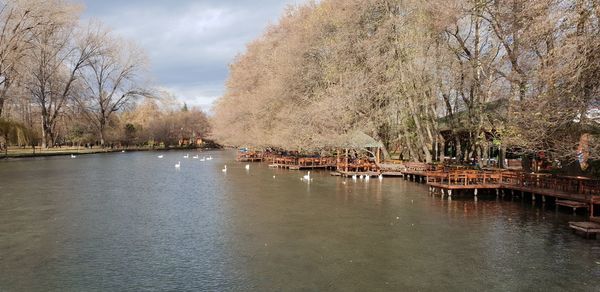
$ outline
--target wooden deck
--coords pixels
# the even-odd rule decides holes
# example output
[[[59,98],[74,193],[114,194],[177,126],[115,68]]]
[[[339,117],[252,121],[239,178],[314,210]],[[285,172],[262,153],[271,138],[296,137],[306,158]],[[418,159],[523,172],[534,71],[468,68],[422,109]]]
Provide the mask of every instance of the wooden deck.
[[[556,199],[555,203],[556,207],[560,206],[572,208],[574,214],[577,210],[579,208],[589,209],[590,205],[589,204],[584,202],[580,202],[568,200],[564,200]]]
[[[381,174],[379,172],[371,171],[348,171],[338,170],[334,173],[338,173],[336,174],[331,173],[333,174],[331,175],[346,177],[353,177],[355,174],[358,178],[358,176],[366,176],[373,177],[377,177]]]
[[[286,167],[291,170],[300,170],[319,169],[334,169],[335,167],[335,165],[294,165],[292,166]]]
[[[236,160],[240,162],[262,162],[264,158],[264,154],[265,153],[261,152],[251,151],[253,152],[238,152],[237,157],[236,155]]]
[[[569,227],[573,229],[574,232],[578,231],[584,234],[585,238],[596,238],[597,234],[600,233],[600,223],[592,222],[569,222]]]
[[[237,158],[237,161],[242,162],[262,162],[263,160],[263,158],[255,157],[241,157]]]
[[[335,169],[335,159],[331,157],[299,157],[283,156],[281,157],[273,157],[272,162],[268,167],[279,168],[283,168],[293,170],[300,170],[323,169]]]
[[[454,190],[462,190],[467,189],[471,190],[478,189],[498,189],[502,188],[502,185],[498,184],[477,184],[463,185],[457,184],[451,185],[439,183],[428,183],[428,185],[432,187],[439,188]]]
[[[444,172],[442,171],[429,171],[425,172],[426,181],[429,186],[433,188],[445,190],[455,190],[459,189],[466,190],[491,189],[517,191],[523,193],[531,193],[534,200],[536,195],[542,196],[543,201],[546,196],[555,198],[558,200],[565,200],[589,206],[591,199],[595,196],[600,196],[600,182],[586,178],[576,177],[561,177],[537,174],[516,173],[512,172],[463,170],[459,171]],[[412,172],[408,172],[407,175],[419,175],[419,173]]]
[[[381,171],[381,174],[386,177],[402,177],[405,175],[401,172],[387,171]]]

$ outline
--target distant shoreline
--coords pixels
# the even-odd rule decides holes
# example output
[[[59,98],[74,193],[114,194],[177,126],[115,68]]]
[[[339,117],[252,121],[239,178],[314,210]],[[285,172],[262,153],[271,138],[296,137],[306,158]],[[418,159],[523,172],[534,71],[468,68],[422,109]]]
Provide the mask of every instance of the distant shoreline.
[[[47,157],[78,155],[110,154],[116,153],[129,152],[171,151],[198,150],[219,150],[219,148],[204,148],[198,147],[196,148],[118,148],[120,149],[101,148],[95,149],[83,148],[78,150],[72,149],[58,150],[50,152],[41,152],[31,153],[33,152],[25,153],[21,152],[13,153],[9,152],[6,156],[4,152],[0,152],[0,161],[5,161],[36,158]]]

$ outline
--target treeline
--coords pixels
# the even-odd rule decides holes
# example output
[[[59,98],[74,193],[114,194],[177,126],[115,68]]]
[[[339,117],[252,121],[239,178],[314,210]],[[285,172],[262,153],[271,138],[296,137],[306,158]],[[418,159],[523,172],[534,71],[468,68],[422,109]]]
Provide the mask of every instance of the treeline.
[[[294,150],[317,150],[335,147],[339,137],[357,131],[365,133],[405,159],[430,162],[446,155],[465,160],[475,157],[487,158],[495,153],[544,153],[557,159],[573,161],[579,157],[594,158],[599,157],[600,3],[594,0],[440,0],[428,1],[406,0],[323,0],[288,9],[278,23],[268,28],[264,35],[247,46],[247,51],[233,62],[225,94],[215,105],[214,134],[218,141],[229,145],[271,146]]]
[[[165,104],[164,99],[169,94],[155,89],[148,81],[148,59],[144,51],[131,41],[117,35],[100,22],[93,20],[86,22],[81,21],[82,5],[66,0],[0,0],[0,145],[39,145],[43,147],[53,147],[57,145],[89,143],[103,145],[128,143],[145,144],[158,142],[171,143],[181,140],[174,137],[190,132],[186,139],[191,139],[192,132],[199,137],[206,134],[208,122],[205,114],[198,110],[181,110],[181,105]],[[149,104],[154,106],[148,117],[153,122],[141,122],[134,118],[141,111],[146,111]],[[191,130],[192,123],[198,126]]]

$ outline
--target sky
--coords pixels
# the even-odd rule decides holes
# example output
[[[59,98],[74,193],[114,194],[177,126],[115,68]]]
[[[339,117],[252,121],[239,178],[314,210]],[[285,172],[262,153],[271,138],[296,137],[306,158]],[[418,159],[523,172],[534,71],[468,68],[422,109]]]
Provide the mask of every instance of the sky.
[[[150,74],[152,83],[171,92],[182,102],[208,110],[216,99],[223,94],[228,73],[228,66],[237,55],[244,52],[246,44],[261,35],[268,25],[276,23],[287,5],[300,4],[302,0],[132,0],[82,0],[85,6],[84,19],[98,19],[119,35],[132,40],[145,49],[150,59]]]

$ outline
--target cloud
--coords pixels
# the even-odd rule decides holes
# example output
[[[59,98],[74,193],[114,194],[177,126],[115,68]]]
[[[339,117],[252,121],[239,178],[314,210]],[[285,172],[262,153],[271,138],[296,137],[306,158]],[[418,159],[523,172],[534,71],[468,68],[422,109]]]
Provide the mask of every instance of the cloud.
[[[246,44],[264,31],[268,24],[276,22],[287,5],[300,3],[300,0],[235,1],[231,0],[211,1],[180,0],[174,1],[150,0],[107,0],[103,1],[93,0],[85,0],[86,9],[84,17],[99,19],[121,36],[132,39],[145,49],[151,61],[151,72],[158,85],[170,90],[183,102],[208,109],[214,100],[223,94],[228,71],[228,65],[236,55],[243,52]]]

